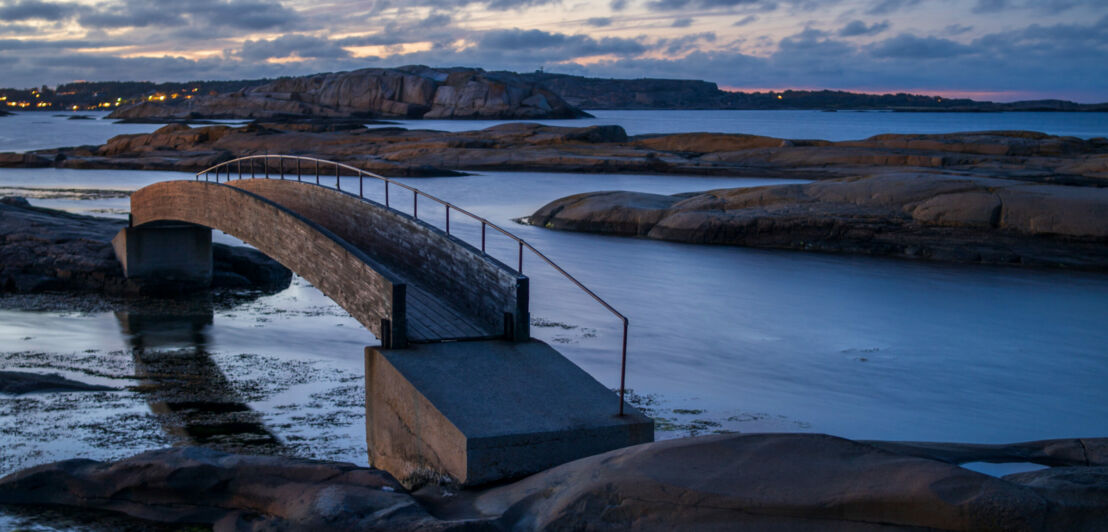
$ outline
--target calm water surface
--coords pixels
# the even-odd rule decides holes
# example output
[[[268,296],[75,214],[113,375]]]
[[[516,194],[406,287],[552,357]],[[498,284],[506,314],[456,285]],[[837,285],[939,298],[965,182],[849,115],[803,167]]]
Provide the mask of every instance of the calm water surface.
[[[596,118],[572,120],[540,120],[543,124],[572,126],[619,124],[631,135],[658,133],[707,132],[751,134],[784,138],[838,140],[855,140],[885,133],[944,133],[991,130],[1027,130],[1085,138],[1108,136],[1108,113],[1059,113],[1027,112],[1005,113],[904,113],[873,111],[851,111],[829,112],[803,110],[793,111],[600,111],[590,111]],[[404,127],[456,131],[488,127],[503,122],[493,121],[411,120],[399,121]]]
[[[554,231],[513,223],[550,200],[576,192],[616,189],[671,193],[781,182],[769,180],[633,175],[608,176],[509,172],[454,178],[406,179],[408,183],[489,218],[532,242],[631,318],[628,383],[666,423],[660,437],[718,430],[763,431],[817,431],[858,438],[995,442],[1078,436],[1102,436],[1108,419],[1108,275],[935,264],[898,260],[690,245]],[[348,372],[361,371],[363,347],[377,341],[316,290],[299,280],[294,286],[261,302],[266,311],[219,311],[205,329],[206,349],[216,353],[259,353],[290,363],[307,360]],[[618,385],[618,321],[533,257],[525,257],[525,273],[532,278],[533,331],[609,387]],[[124,215],[128,201],[120,193],[160,180],[190,178],[188,174],[150,172],[2,169],[0,181],[4,194],[23,193],[36,204],[78,212]],[[128,338],[117,317],[107,313],[38,312],[0,311],[0,344],[8,351],[37,351],[62,354],[126,349]],[[70,125],[82,126],[83,144],[123,127],[58,119],[58,138],[71,138]],[[1071,134],[1104,135],[1093,115],[1062,126]],[[88,443],[78,442],[42,456],[41,462],[78,453],[96,458]],[[278,400],[249,403],[267,420],[281,420]],[[515,248],[507,241],[489,240],[493,254],[513,265]],[[455,219],[451,223],[454,233],[476,238],[478,228]],[[282,391],[282,402],[313,394],[311,386]],[[420,215],[441,225],[442,212],[421,204]],[[354,427],[338,436],[364,447],[361,430]],[[854,114],[878,117],[924,119],[920,114]],[[850,113],[807,113],[834,121]],[[3,125],[11,118],[0,118],[0,136],[18,137]],[[334,452],[337,458],[360,461],[356,452]],[[2,144],[0,151],[14,150],[18,144]]]
[[[943,133],[992,130],[1027,130],[1085,138],[1108,136],[1108,113],[1062,113],[1024,112],[1002,113],[904,113],[873,111],[848,111],[832,112],[810,111],[598,111],[591,111],[595,118],[568,120],[539,120],[530,122],[576,127],[614,124],[622,126],[630,135],[658,133],[704,132],[737,133],[789,138],[823,139],[835,141],[861,139],[884,133]],[[107,112],[81,112],[95,120],[66,120],[69,114],[25,112],[0,118],[0,151],[21,151],[102,143],[116,134],[146,133],[159,128],[160,124],[119,124],[103,118]],[[511,121],[491,120],[393,120],[397,124],[405,128],[456,131],[480,129]],[[243,123],[238,121],[216,121],[229,124]],[[370,127],[396,127],[370,124]]]

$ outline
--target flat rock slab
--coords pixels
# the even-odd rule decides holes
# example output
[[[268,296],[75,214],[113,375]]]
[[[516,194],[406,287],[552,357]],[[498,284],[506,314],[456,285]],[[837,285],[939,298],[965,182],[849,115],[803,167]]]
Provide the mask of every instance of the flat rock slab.
[[[618,416],[619,397],[549,346],[534,340],[528,342],[486,341],[419,344],[400,350],[367,349],[367,434],[372,464],[394,474],[409,486],[444,477],[464,485],[474,485],[527,475],[583,457],[653,440],[653,421],[627,404],[623,418]]]

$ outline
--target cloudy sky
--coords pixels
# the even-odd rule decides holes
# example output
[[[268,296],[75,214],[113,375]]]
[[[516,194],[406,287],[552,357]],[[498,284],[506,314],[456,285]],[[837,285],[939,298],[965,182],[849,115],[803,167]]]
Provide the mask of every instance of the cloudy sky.
[[[376,1],[148,0],[0,0],[0,87],[26,87],[80,80],[145,80],[242,79],[411,64],[533,71],[537,69],[602,77],[661,77],[711,80],[728,89],[826,88],[878,92],[903,91],[998,100],[1050,97],[1085,101],[1108,101],[1108,0],[380,0]]]

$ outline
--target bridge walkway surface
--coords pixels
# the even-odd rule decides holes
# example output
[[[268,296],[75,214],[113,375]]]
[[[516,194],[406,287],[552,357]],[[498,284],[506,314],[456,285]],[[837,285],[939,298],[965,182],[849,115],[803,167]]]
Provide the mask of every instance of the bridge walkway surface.
[[[477,321],[467,316],[447,302],[415,284],[409,282],[407,289],[408,334],[411,341],[426,342],[475,338],[489,338],[498,336],[496,332],[482,327]]]

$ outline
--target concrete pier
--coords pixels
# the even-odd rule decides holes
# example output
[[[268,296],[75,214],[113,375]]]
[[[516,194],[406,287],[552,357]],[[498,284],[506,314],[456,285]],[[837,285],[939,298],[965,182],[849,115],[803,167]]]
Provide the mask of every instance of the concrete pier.
[[[181,283],[205,286],[212,284],[212,262],[211,229],[200,225],[185,223],[165,222],[140,226],[123,228],[113,239],[112,243],[116,256],[122,265],[125,278],[144,279],[165,283]]]
[[[583,457],[653,440],[653,420],[626,404],[624,417],[617,416],[618,396],[545,343],[533,339],[527,342],[477,341],[409,345],[407,349],[366,348],[367,436],[371,464],[391,473],[408,486],[444,479],[468,486],[524,476]]]

